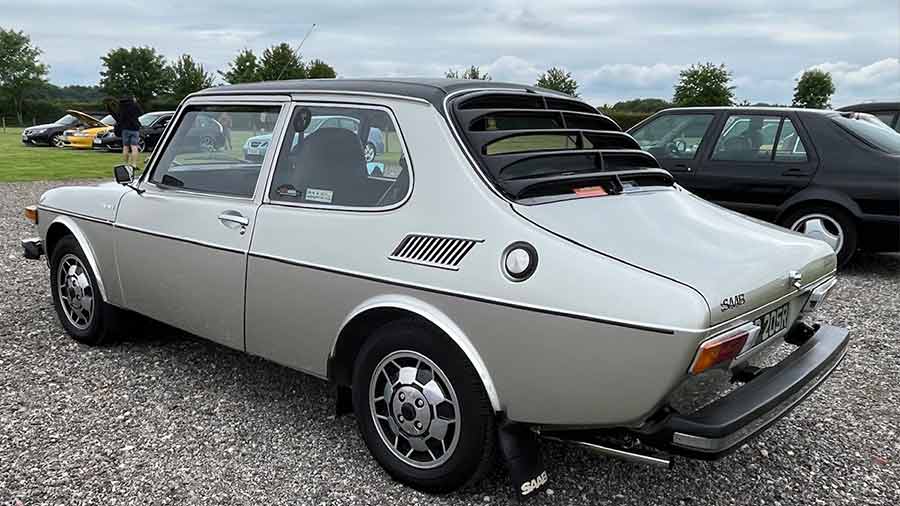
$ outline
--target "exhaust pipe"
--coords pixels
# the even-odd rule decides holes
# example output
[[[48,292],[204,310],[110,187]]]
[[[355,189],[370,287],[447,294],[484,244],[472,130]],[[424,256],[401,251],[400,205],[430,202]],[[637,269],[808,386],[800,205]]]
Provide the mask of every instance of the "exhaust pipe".
[[[632,462],[650,465],[656,467],[671,468],[671,461],[667,459],[637,453],[589,442],[577,440],[560,438],[555,436],[541,435],[542,438],[573,445],[585,448],[595,453],[613,457]]]

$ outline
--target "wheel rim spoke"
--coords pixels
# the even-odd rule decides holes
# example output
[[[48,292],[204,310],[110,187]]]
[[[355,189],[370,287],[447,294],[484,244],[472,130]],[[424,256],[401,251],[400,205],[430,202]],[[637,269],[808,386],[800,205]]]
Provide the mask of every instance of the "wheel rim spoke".
[[[89,327],[93,319],[94,295],[91,280],[85,267],[79,258],[72,254],[66,254],[59,263],[56,277],[60,308],[67,321],[77,329],[84,330]]]
[[[413,467],[425,469],[437,467],[447,461],[452,455],[457,445],[460,434],[459,425],[459,404],[452,386],[447,377],[434,362],[418,352],[405,350],[392,353],[383,359],[376,367],[370,380],[369,403],[372,418],[381,439],[395,457]]]
[[[826,242],[836,253],[841,250],[843,243],[843,230],[836,220],[828,216],[820,214],[816,214],[803,217],[795,223],[792,229],[805,235]]]

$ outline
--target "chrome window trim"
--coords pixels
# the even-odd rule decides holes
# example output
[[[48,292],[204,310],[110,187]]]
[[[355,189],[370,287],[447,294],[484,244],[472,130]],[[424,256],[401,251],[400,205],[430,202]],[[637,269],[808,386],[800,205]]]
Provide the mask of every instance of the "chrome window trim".
[[[332,102],[324,101],[306,100],[291,103],[288,112],[284,117],[284,126],[278,137],[278,142],[273,150],[267,150],[267,157],[273,151],[270,169],[262,197],[262,204],[299,208],[372,213],[392,211],[401,207],[411,198],[415,184],[415,176],[414,165],[398,120],[392,109],[388,105],[366,103]],[[409,185],[406,195],[398,202],[390,205],[377,207],[345,206],[301,203],[270,199],[274,175],[288,129],[288,125],[296,109],[303,106],[314,107],[329,107],[351,109],[371,109],[386,112],[393,122],[403,154],[407,161],[407,169],[409,173]]]
[[[272,132],[273,136],[281,134],[287,121],[284,116],[285,110],[289,107],[290,101],[289,97],[285,95],[262,97],[250,95],[240,98],[234,97],[220,98],[190,95],[178,107],[171,117],[164,134],[160,139],[149,160],[150,164],[142,173],[136,184],[139,189],[152,190],[152,194],[163,195],[176,195],[181,194],[195,196],[209,196],[220,198],[238,199],[248,201],[260,201],[261,181],[269,179],[272,160],[268,154],[260,163],[260,177],[265,174],[266,178],[258,177],[253,196],[244,197],[211,192],[206,192],[164,187],[150,180],[151,175],[155,172],[165,150],[169,148],[170,142],[188,107],[199,105],[223,105],[270,106],[274,104],[281,104],[277,120]]]

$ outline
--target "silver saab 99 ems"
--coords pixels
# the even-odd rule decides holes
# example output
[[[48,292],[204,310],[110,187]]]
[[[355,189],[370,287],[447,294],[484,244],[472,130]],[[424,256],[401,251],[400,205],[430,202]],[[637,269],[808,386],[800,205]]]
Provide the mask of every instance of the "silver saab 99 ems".
[[[710,459],[736,448],[797,405],[835,369],[847,350],[848,331],[808,321],[835,281],[835,254],[826,243],[746,218],[697,198],[683,188],[611,120],[584,102],[552,92],[514,84],[435,80],[309,80],[223,86],[192,95],[182,103],[143,173],[135,179],[129,166],[115,167],[116,183],[50,190],[26,213],[38,226],[39,237],[22,242],[28,258],[47,256],[54,303],[66,332],[83,343],[98,344],[112,338],[130,313],[138,313],[214,341],[336,383],[338,412],[354,410],[363,439],[374,457],[395,479],[427,491],[448,491],[483,477],[501,451],[519,493],[528,494],[547,482],[537,442],[548,437],[631,460],[666,465],[671,454]],[[196,128],[227,113],[233,122],[233,136],[271,134],[273,143],[260,162],[243,159],[240,138],[232,151],[197,142]],[[356,128],[322,128],[303,134],[321,116],[353,117]],[[364,141],[375,127],[383,133],[385,147],[371,162],[364,159]]]

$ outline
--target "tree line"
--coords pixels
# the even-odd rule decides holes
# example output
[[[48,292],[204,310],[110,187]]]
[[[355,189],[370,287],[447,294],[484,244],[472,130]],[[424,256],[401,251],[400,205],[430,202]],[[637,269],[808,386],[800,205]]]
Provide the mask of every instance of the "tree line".
[[[217,76],[228,84],[287,79],[335,78],[337,74],[333,67],[320,59],[305,61],[285,42],[266,48],[259,57],[252,49],[243,49],[231,60],[226,69],[210,73],[188,53],[170,61],[151,47],[116,48],[101,57],[102,67],[98,86],[54,86],[47,81],[49,67],[41,61],[42,52],[23,31],[0,29],[0,107],[13,110],[20,125],[27,116],[29,100],[79,100],[96,103],[100,96],[134,96],[145,108],[157,104],[175,105],[190,93],[213,86]],[[737,101],[731,73],[724,64],[698,63],[681,71],[671,100],[659,98],[643,98],[602,105],[599,109],[646,115],[668,107],[752,105],[747,101]],[[818,69],[812,69],[803,73],[795,85],[792,106],[811,108],[828,108],[835,89],[831,74]],[[577,98],[579,85],[570,72],[560,67],[552,67],[538,77],[534,86],[561,92]],[[491,76],[475,65],[462,69],[450,69],[444,74],[446,78],[492,80]]]
[[[288,43],[280,43],[265,49],[259,58],[251,49],[244,49],[238,53],[225,69],[213,74],[189,54],[183,54],[171,61],[151,47],[122,47],[111,50],[101,57],[102,67],[98,84],[94,86],[79,85],[59,87],[48,82],[49,67],[41,61],[42,52],[23,31],[0,29],[0,111],[9,110],[14,113],[19,124],[24,124],[26,119],[42,111],[40,106],[49,101],[60,103],[91,103],[98,108],[103,97],[118,97],[133,96],[146,108],[161,105],[172,107],[191,93],[214,86],[217,74],[225,83],[231,84],[282,79],[334,78],[338,75],[333,67],[321,59],[304,61]]]

